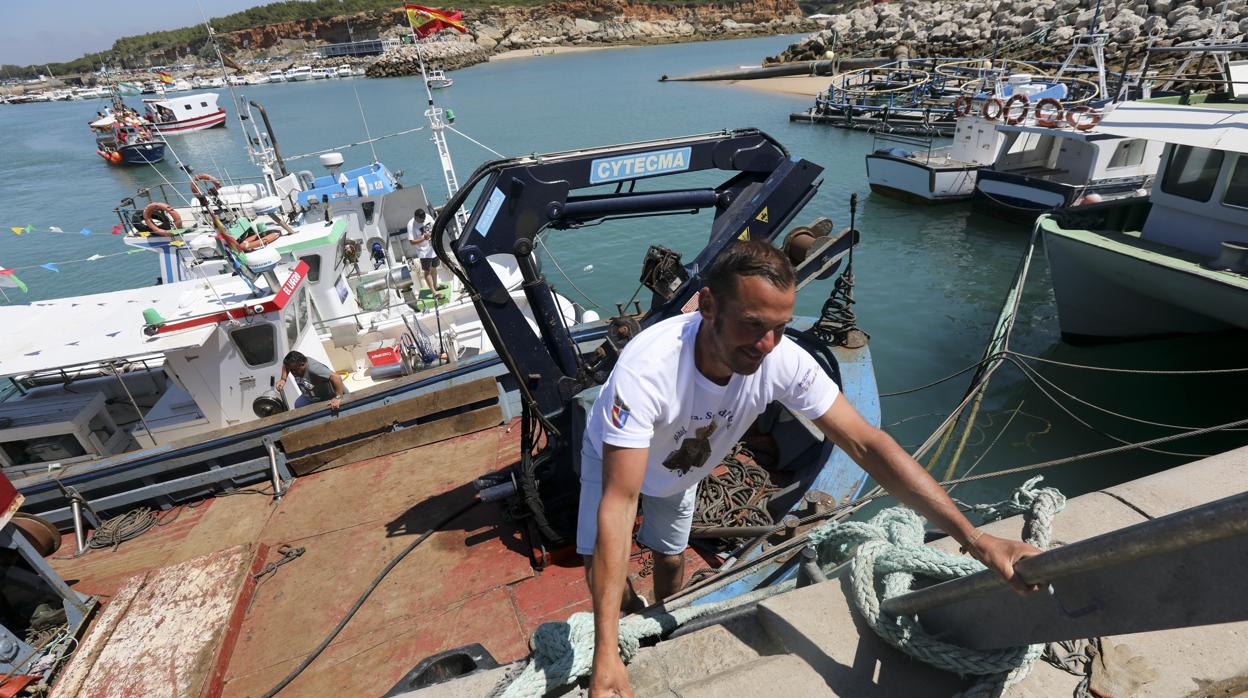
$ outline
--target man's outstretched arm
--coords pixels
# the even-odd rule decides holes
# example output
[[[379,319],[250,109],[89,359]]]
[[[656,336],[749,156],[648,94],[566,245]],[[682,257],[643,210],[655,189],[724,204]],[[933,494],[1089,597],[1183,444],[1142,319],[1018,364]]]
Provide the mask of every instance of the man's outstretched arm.
[[[972,555],[1007,580],[1014,589],[1021,593],[1032,590],[1015,575],[1013,565],[1020,559],[1041,553],[1038,549],[1024,542],[999,538],[977,531],[958,509],[948,494],[929,473],[898,445],[889,435],[867,423],[841,395],[816,423],[824,434],[849,455],[877,482],[903,503],[916,510],[951,536]]]
[[[620,611],[626,580],[628,559],[641,485],[644,479],[648,448],[621,448],[603,444],[603,491],[597,517],[597,536],[591,570],[591,590],[595,627],[595,643],[590,691],[591,698],[614,696],[631,696],[626,669],[619,655],[618,634]]]

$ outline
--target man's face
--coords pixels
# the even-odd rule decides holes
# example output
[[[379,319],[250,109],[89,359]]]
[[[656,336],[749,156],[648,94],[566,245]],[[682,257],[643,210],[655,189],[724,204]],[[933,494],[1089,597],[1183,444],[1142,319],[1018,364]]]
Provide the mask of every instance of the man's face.
[[[716,300],[708,289],[704,289],[700,304],[704,320],[711,323],[712,346],[718,358],[735,373],[748,375],[757,371],[766,355],[773,350],[782,337],[786,325],[791,322],[795,301],[795,288],[779,289],[764,277],[747,276],[737,279],[736,293],[732,297]]]
[[[297,377],[303,377],[306,370],[307,365],[306,361],[298,364],[288,364],[287,368],[289,372]]]

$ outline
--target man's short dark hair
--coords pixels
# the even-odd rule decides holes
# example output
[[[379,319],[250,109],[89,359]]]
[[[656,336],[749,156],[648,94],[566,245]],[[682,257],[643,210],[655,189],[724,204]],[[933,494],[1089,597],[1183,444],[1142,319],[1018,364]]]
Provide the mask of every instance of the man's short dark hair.
[[[426,213],[424,209],[420,208],[416,208],[414,212],[414,218],[419,219],[417,220],[422,220],[426,217]]]
[[[307,362],[307,357],[303,354],[301,352],[292,350],[286,354],[283,360],[283,364],[287,366],[298,366]]]
[[[707,271],[706,284],[716,301],[735,297],[737,279],[748,276],[762,277],[779,289],[788,289],[795,286],[796,278],[791,262],[781,251],[765,241],[760,240],[736,241],[720,255]]]

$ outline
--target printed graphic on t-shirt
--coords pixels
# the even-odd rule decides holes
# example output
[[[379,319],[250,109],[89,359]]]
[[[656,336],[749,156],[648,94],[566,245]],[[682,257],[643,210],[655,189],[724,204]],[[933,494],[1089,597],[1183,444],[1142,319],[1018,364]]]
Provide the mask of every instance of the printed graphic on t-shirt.
[[[717,429],[718,423],[713,420],[708,424],[695,430],[696,437],[685,438],[677,449],[668,454],[662,463],[665,467],[678,473],[683,476],[705,464],[711,453],[710,438]]]
[[[628,406],[617,393],[614,397],[610,413],[613,426],[618,429],[623,429],[627,423],[630,413]]]

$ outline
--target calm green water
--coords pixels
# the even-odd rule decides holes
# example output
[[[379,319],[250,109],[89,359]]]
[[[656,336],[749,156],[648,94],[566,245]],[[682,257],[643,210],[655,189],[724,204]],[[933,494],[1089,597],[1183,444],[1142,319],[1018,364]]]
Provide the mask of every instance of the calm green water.
[[[849,194],[859,193],[862,242],[856,254],[858,318],[869,333],[882,392],[923,384],[978,360],[1027,242],[1027,229],[973,215],[965,205],[921,209],[868,194],[863,161],[873,139],[862,133],[789,123],[786,116],[810,101],[706,83],[658,83],[657,76],[754,63],[786,46],[791,37],[622,49],[498,62],[456,71],[454,88],[437,92],[439,103],[454,110],[462,131],[508,156],[750,126],[765,129],[796,154],[825,167],[825,184],[798,221],[824,214],[847,226]],[[141,254],[63,265],[58,275],[37,265],[119,252],[120,239],[106,234],[116,220],[111,211],[121,197],[178,175],[172,157],[155,168],[110,168],[97,157],[86,123],[100,104],[76,102],[1,107],[0,265],[17,268],[31,290],[24,295],[5,289],[18,302],[133,287],[149,283],[157,276],[153,259]],[[266,105],[286,156],[365,139],[357,94],[373,137],[423,125],[423,92],[415,79],[317,81],[248,87],[239,92]],[[1010,367],[998,372],[958,469],[961,474],[995,441],[976,473],[1113,446],[1115,441],[1078,425]],[[650,243],[661,242],[689,254],[699,248],[709,230],[709,218],[683,216],[548,234],[545,244],[574,283],[606,311],[633,295],[642,253]],[[1036,258],[1012,346],[1019,351],[1083,363],[1144,368],[1203,368],[1248,365],[1248,340],[1241,336],[1157,341],[1095,348],[1062,345],[1043,256]],[[1240,396],[1248,382],[1234,377],[1141,377],[1042,368],[1054,381],[1087,401],[1143,419],[1195,427],[1230,421],[1248,413]],[[254,175],[226,91],[220,91],[231,120],[226,128],[170,139],[174,151],[197,170],[225,177]],[[963,394],[968,377],[929,390],[884,400],[884,422],[904,445],[917,445]],[[1191,458],[1132,453],[1048,470],[1049,480],[1072,494],[1185,462]],[[435,202],[446,198],[433,147],[424,131],[375,144],[377,156],[409,184],[422,183]],[[1123,422],[1067,400],[1068,406],[1099,428],[1131,441],[1171,432]],[[452,133],[450,144],[461,182],[490,154]],[[1243,432],[1173,444],[1172,450],[1207,455],[1248,442]],[[1022,480],[1021,476],[965,486],[958,494],[973,499],[995,497]],[[805,291],[798,312],[816,314],[831,283],[825,282]],[[95,235],[10,234],[10,225],[75,231],[88,226]],[[349,167],[371,161],[367,146],[343,151]],[[578,295],[550,264],[546,270],[564,294]],[[293,169],[320,169],[311,158],[290,163]]]

